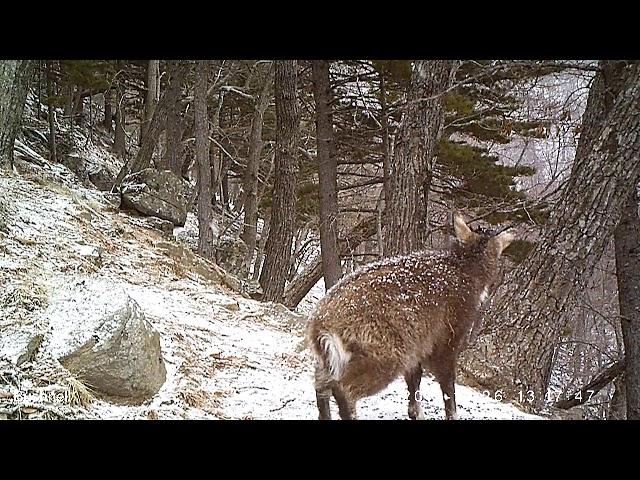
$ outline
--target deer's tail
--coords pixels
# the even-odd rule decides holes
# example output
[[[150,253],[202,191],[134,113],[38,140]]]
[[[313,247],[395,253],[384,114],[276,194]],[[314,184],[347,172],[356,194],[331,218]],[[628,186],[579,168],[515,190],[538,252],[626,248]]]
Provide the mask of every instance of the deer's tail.
[[[314,350],[317,357],[322,361],[332,380],[339,380],[344,373],[345,368],[351,358],[351,354],[346,349],[344,343],[336,333],[324,332],[319,332],[314,341]]]

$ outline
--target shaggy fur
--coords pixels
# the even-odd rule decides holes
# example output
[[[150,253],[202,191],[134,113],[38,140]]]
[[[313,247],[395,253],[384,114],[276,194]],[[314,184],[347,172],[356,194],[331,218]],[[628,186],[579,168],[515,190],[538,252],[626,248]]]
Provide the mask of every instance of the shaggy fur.
[[[456,418],[454,383],[457,354],[479,313],[479,307],[496,275],[499,256],[514,237],[508,230],[496,236],[486,233],[475,233],[469,229],[460,215],[456,213],[453,224],[457,239],[450,252],[435,252],[423,251],[370,264],[344,278],[327,293],[312,314],[308,328],[308,341],[316,359],[315,385],[320,419],[330,419],[329,400],[333,393],[343,419],[355,418],[357,400],[379,392],[400,375],[404,375],[410,393],[409,414],[410,418],[423,418],[416,396],[424,367],[432,373],[442,388],[446,418]]]

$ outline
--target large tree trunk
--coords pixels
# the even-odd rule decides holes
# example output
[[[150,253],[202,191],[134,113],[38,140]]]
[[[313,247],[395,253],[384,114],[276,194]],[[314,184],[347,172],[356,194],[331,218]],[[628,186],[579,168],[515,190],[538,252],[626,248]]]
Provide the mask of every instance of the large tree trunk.
[[[116,101],[115,122],[114,149],[115,153],[121,158],[125,158],[126,152],[126,136],[125,125],[126,121],[125,102],[125,82],[122,75],[118,75],[116,82]],[[118,69],[121,70],[121,61],[118,61]],[[73,120],[73,115],[71,117]]]
[[[147,87],[146,97],[144,107],[144,115],[140,133],[140,143],[142,143],[159,99],[159,95],[160,91],[159,86],[159,60],[149,60],[148,63],[146,88]]]
[[[456,62],[452,61],[422,61],[416,61],[413,68],[410,89],[390,169],[386,202],[387,211],[384,240],[385,256],[407,253],[424,248],[428,226],[427,208],[436,143],[443,124],[442,94],[450,86]]]
[[[124,99],[118,94],[119,100],[119,105],[116,111],[115,124],[114,149],[115,153],[121,158],[125,158],[126,150],[126,133],[125,128],[126,116],[124,106]]]
[[[323,276],[323,269],[321,257],[316,257],[301,273],[297,275],[287,288],[284,301],[285,305],[292,309],[298,305],[311,289]],[[339,240],[338,244],[339,254],[342,257],[349,255],[363,242],[373,236],[377,230],[377,217],[373,216],[362,219],[344,238]]]
[[[120,185],[124,177],[130,173],[134,173],[149,167],[151,163],[152,156],[160,134],[165,124],[167,116],[168,106],[171,101],[168,91],[163,92],[154,112],[148,127],[146,135],[135,157],[131,158],[121,169],[114,183],[114,188]],[[181,62],[180,67],[183,71],[183,76],[187,66],[187,62]]]
[[[113,116],[112,109],[112,102],[111,104],[112,96],[112,91],[110,89],[104,92],[104,127],[109,135],[112,131]]]
[[[617,377],[614,381],[614,392],[611,399],[607,414],[607,420],[623,420],[627,419],[626,393],[625,382],[625,376],[624,374]]]
[[[244,199],[244,227],[241,237],[247,247],[247,254],[244,260],[244,269],[249,273],[256,244],[258,213],[257,193],[259,164],[263,144],[262,140],[263,118],[269,103],[269,91],[272,80],[273,64],[271,64],[264,80],[264,85],[255,103],[255,111],[251,128],[249,152],[243,179]]]
[[[162,161],[162,167],[170,170],[180,176],[182,167],[182,144],[181,139],[183,128],[182,130],[181,99],[182,85],[185,77],[184,60],[169,61],[168,70],[170,78],[170,83],[167,90],[167,107],[166,130],[166,148],[165,155]]]
[[[209,134],[206,95],[207,97],[208,61],[196,61],[194,93],[195,137],[196,160],[198,168],[198,218],[199,228],[198,253],[209,259],[213,259],[215,255],[213,232],[211,228],[211,223],[213,219],[211,181],[211,173],[209,149]]]
[[[635,185],[623,210],[622,217],[614,235],[615,241],[616,270],[618,289],[618,296],[625,355],[625,382],[627,419],[640,420],[640,414],[640,218],[638,214],[638,198]]]
[[[0,167],[13,168],[13,153],[14,143],[20,127],[28,90],[28,85],[34,62],[30,60],[1,60],[0,65]]]
[[[382,135],[383,157],[383,189],[385,202],[391,196],[389,191],[390,187],[390,161],[391,153],[389,127],[389,119],[387,101],[385,74],[382,70],[379,74],[380,86],[380,97],[381,115]],[[379,243],[381,244],[382,254],[384,245],[382,241],[382,235],[380,235],[381,227],[379,225]]]
[[[579,145],[569,180],[564,186],[546,231],[534,250],[520,266],[509,275],[501,294],[485,313],[486,320],[474,342],[465,353],[461,365],[469,380],[473,380],[491,391],[500,389],[508,401],[516,400],[521,392],[533,391],[533,407],[539,407],[543,404],[550,377],[554,350],[562,332],[572,317],[576,299],[584,289],[615,230],[623,208],[640,172],[640,66],[635,61],[621,71],[622,87],[608,115],[603,95],[608,95],[603,74],[609,70],[604,61],[590,92],[584,119],[585,125],[580,143],[587,142],[587,146]],[[603,121],[599,129],[590,122]]]
[[[213,169],[212,180],[212,191],[214,194],[219,196],[220,205],[224,208],[223,196],[221,186],[222,182],[223,152],[221,148],[214,142],[210,149],[211,163]],[[217,143],[222,142],[222,137],[220,134],[221,126],[220,128],[221,113],[224,102],[224,90],[220,90],[218,93],[218,103],[211,115],[211,122],[212,138],[217,139]]]
[[[53,84],[51,64],[48,60],[46,63],[46,73],[47,71],[46,85],[48,101],[48,113],[49,135],[49,145],[50,155],[49,159],[52,163],[57,161],[56,146],[56,136],[55,113],[55,108],[52,101],[53,93]]]
[[[335,154],[335,148],[331,107],[331,100],[332,96],[330,82],[329,61],[312,61],[315,103],[316,107],[316,128],[320,207],[320,232],[321,254],[325,286],[327,290],[337,283],[342,275],[342,271],[338,249],[337,218],[338,212],[337,189],[337,160]]]
[[[296,182],[298,166],[298,141],[300,125],[297,98],[297,60],[276,61],[275,70],[276,139],[274,191],[269,233],[265,248],[265,259],[260,278],[265,301],[281,301],[284,291],[286,277],[291,255],[291,245],[295,227],[296,213]]]
[[[264,252],[268,236],[269,228],[269,218],[265,218],[262,232],[259,239],[257,243],[256,259],[254,265],[254,269],[252,275],[252,280],[258,281],[262,267],[264,259]]]

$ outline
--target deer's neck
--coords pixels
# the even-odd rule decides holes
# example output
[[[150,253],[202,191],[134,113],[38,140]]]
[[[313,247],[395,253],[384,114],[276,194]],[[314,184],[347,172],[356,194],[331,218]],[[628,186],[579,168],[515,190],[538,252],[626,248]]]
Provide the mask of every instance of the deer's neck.
[[[466,273],[471,280],[475,290],[477,290],[478,295],[486,297],[488,294],[488,287],[495,279],[497,272],[497,261],[486,252],[473,252],[465,254],[458,254],[461,265],[462,271]]]

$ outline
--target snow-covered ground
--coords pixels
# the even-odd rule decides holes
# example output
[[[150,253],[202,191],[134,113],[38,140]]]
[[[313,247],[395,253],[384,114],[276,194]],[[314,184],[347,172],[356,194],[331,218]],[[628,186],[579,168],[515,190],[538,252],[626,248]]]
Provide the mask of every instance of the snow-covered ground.
[[[154,398],[139,406],[123,406],[95,400],[89,407],[73,407],[74,417],[132,419],[136,418],[317,419],[311,356],[304,342],[305,314],[323,293],[322,284],[316,285],[296,314],[280,305],[255,301],[232,291],[203,273],[203,261],[181,254],[189,247],[163,238],[161,232],[141,226],[140,221],[112,207],[104,194],[75,184],[63,167],[46,165],[49,180],[43,181],[42,171],[23,175],[0,173],[0,361],[13,365],[35,333],[43,333],[45,338],[32,367],[24,369],[26,375],[36,375],[38,363],[58,364],[55,359],[86,340],[103,314],[113,311],[128,295],[136,301],[159,334],[167,371],[166,382]],[[461,419],[535,419],[511,405],[490,399],[473,389],[460,385],[456,388]],[[358,402],[359,419],[407,419],[407,394],[403,379],[398,379],[380,394]],[[443,419],[443,406],[438,384],[424,377],[421,388],[423,410],[428,419]]]

